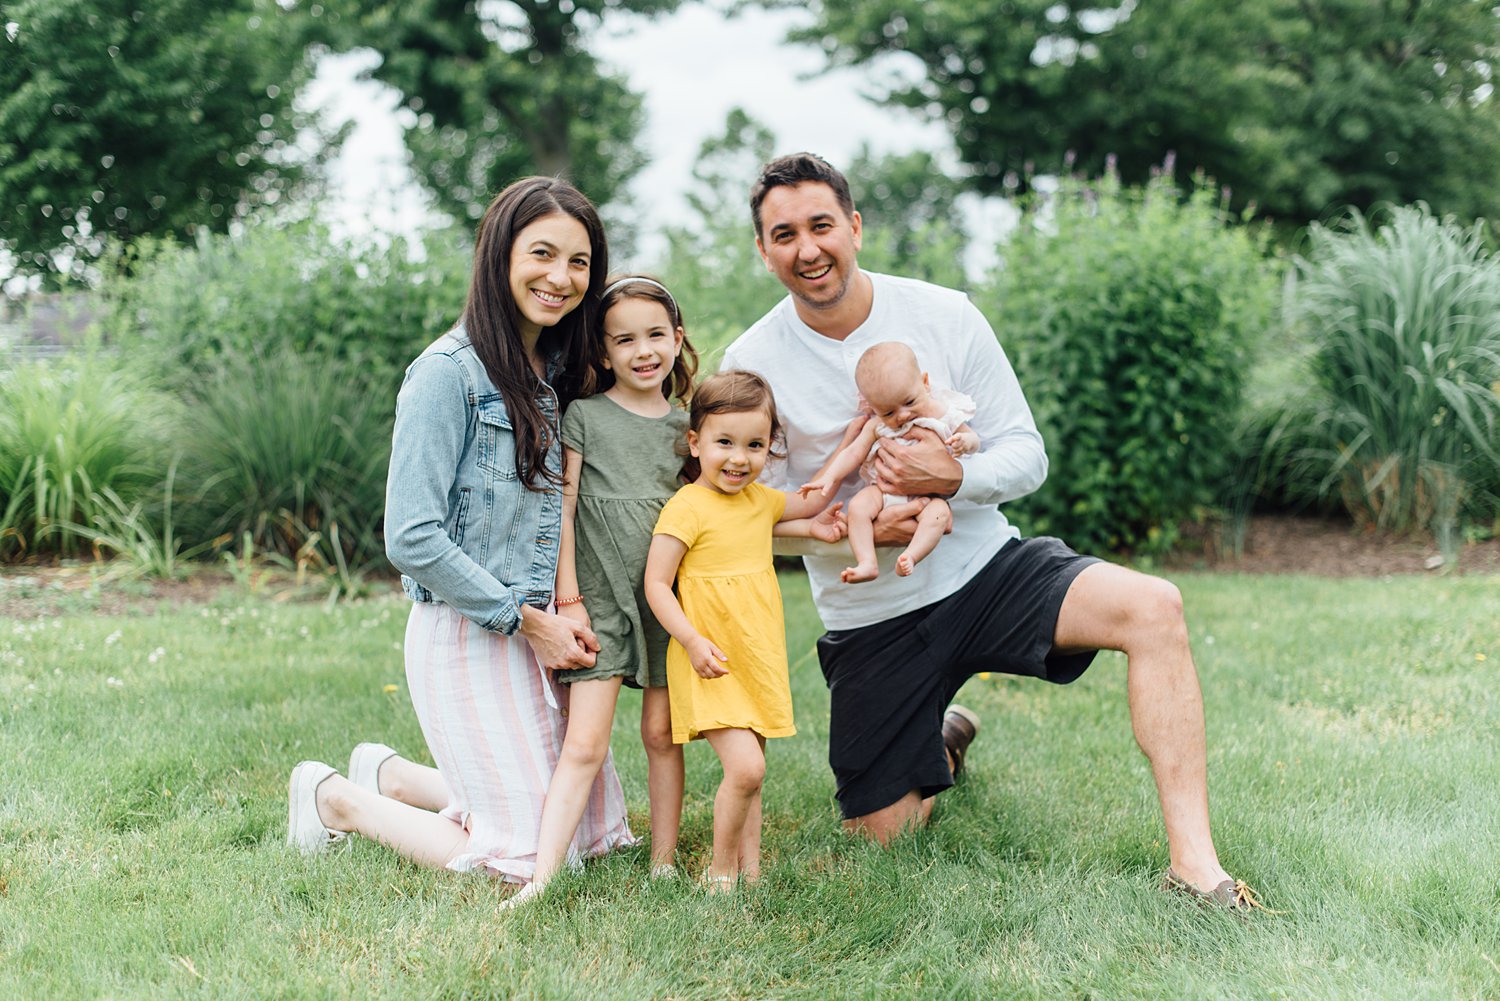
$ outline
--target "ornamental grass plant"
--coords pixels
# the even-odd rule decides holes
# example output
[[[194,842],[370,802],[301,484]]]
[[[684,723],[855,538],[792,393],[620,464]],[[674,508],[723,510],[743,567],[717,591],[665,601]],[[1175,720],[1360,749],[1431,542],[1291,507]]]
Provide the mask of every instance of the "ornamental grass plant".
[[[174,405],[171,399],[106,355],[91,351],[65,358],[27,363],[0,375],[0,559],[15,559],[30,556],[75,556],[90,550],[90,542],[73,528],[95,524],[110,511],[110,496],[127,507],[148,502],[164,468]]]
[[[1314,347],[1310,360],[1313,393],[1298,405],[1304,415],[1289,432],[1305,443],[1288,451],[1288,491],[1333,500],[1362,524],[1393,532],[1431,530],[1450,551],[1463,523],[1493,526],[1500,522],[1500,261],[1487,246],[1483,222],[1466,227],[1419,206],[1390,209],[1377,223],[1353,211],[1334,226],[1313,225],[1290,292],[1289,314]]]
[[[336,357],[299,353],[285,347],[263,353],[227,354],[217,359],[185,394],[185,421],[178,440],[182,451],[181,479],[196,491],[189,534],[197,538],[226,536],[300,570],[327,573],[347,582],[351,574],[384,563],[382,529],[385,482],[394,412],[394,396],[364,367]]]

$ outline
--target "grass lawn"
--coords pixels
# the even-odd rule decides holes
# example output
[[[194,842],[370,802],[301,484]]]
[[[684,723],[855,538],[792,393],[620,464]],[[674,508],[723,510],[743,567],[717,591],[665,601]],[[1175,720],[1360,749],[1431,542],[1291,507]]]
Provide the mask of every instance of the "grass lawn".
[[[985,717],[965,785],[941,798],[937,823],[885,852],[840,836],[826,765],[826,696],[811,648],[819,629],[800,577],[785,577],[799,736],[771,743],[766,794],[766,879],[733,897],[708,897],[688,883],[648,883],[644,846],[567,873],[544,901],[517,914],[496,913],[497,890],[482,877],[421,871],[368,841],[307,861],[284,846],[287,772],[304,757],[342,765],[356,740],[380,740],[427,760],[405,691],[399,648],[407,606],[395,597],[329,609],[226,593],[211,606],[118,617],[79,613],[0,625],[0,998],[347,997],[824,998],[1498,998],[1500,981],[1500,577],[1351,580],[1180,575],[1208,701],[1211,797],[1220,855],[1282,915],[1241,920],[1199,910],[1156,889],[1166,857],[1155,793],[1127,725],[1123,658],[1105,655],[1079,684],[1062,689],[998,677],[974,679],[960,697]],[[683,843],[693,873],[706,861],[717,763],[706,745],[690,747]],[[613,742],[637,833],[646,832],[644,760],[636,734],[639,696],[626,695]]]

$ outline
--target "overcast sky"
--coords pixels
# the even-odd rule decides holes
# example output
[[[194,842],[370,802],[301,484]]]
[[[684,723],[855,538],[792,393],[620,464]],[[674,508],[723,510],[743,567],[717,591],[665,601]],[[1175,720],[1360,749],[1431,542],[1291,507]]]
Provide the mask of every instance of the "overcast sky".
[[[921,122],[901,110],[883,109],[861,96],[871,78],[854,70],[822,74],[823,56],[811,48],[782,43],[788,29],[808,19],[803,11],[752,11],[730,19],[702,4],[688,4],[671,16],[651,21],[633,17],[613,18],[591,44],[592,52],[627,75],[633,88],[644,96],[648,118],[642,139],[651,160],[633,184],[637,204],[655,213],[642,221],[648,231],[664,221],[681,221],[687,209],[681,197],[700,143],[721,131],[727,111],[738,105],[774,131],[780,151],[812,150],[840,167],[865,143],[879,152],[952,149],[942,127]],[[309,100],[357,123],[336,166],[328,216],[345,232],[413,231],[425,217],[425,201],[406,170],[400,129],[396,122],[397,94],[378,85],[354,79],[374,56],[367,52],[327,59]]]

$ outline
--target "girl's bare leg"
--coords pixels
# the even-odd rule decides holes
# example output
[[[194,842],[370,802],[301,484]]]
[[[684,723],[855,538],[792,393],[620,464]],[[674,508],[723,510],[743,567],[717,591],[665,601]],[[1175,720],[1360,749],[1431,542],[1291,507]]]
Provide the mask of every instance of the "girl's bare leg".
[[[874,537],[874,521],[884,506],[884,498],[878,488],[872,485],[863,488],[852,498],[847,508],[847,521],[849,544],[857,564],[841,572],[841,580],[845,583],[856,583],[877,579],[879,572],[876,557]]]
[[[570,684],[568,725],[558,763],[550,782],[541,817],[532,896],[543,888],[564,862],[576,832],[595,780],[608,754],[610,734],[621,678],[580,681]]]
[[[652,850],[651,860],[652,868],[674,865],[680,826],[684,789],[684,761],[682,745],[673,744],[667,688],[661,687],[643,689],[641,734],[648,761],[648,789]]]
[[[765,761],[759,735],[750,730],[733,728],[706,731],[704,735],[720,759],[724,774],[715,797],[714,814],[713,857],[707,873],[710,880],[740,877],[743,866],[742,853],[748,820],[756,820],[754,871],[758,874],[759,823],[760,813],[757,804],[764,777]]]
[[[762,808],[763,789],[756,792],[747,814],[739,850],[740,880],[745,881],[753,881],[759,879],[761,870]],[[759,734],[755,735],[764,757],[765,738]]]
[[[952,520],[951,509],[945,499],[933,497],[917,516],[918,527],[911,541],[897,559],[896,570],[899,576],[909,576],[918,563],[933,551],[947,531]]]
[[[333,774],[318,785],[316,792],[317,812],[322,823],[331,830],[357,833],[386,845],[417,864],[433,868],[442,868],[467,849],[469,835],[459,824],[431,812],[361,788],[342,776]]]
[[[381,795],[420,809],[436,812],[443,810],[451,800],[451,793],[445,781],[437,769],[416,763],[397,755],[391,755],[379,767],[377,782]]]

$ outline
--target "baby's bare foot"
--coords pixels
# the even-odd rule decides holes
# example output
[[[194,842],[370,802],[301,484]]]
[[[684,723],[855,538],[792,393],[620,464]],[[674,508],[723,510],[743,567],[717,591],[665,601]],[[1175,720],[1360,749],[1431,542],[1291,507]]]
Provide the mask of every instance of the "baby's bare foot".
[[[848,584],[864,582],[876,579],[879,573],[878,565],[872,562],[859,564],[853,567],[847,568],[841,572],[841,582]]]
[[[903,553],[898,558],[896,562],[896,571],[899,576],[908,576],[912,574],[918,561],[907,554]]]

